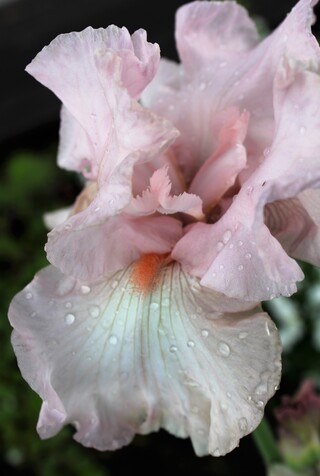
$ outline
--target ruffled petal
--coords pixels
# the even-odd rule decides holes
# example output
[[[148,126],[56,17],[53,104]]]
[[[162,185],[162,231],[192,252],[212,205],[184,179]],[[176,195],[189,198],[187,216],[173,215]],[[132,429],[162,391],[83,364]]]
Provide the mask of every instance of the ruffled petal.
[[[52,266],[40,272],[31,284],[16,296],[10,308],[10,319],[14,328],[13,343],[20,368],[24,377],[44,401],[37,426],[40,437],[46,438],[56,434],[63,425],[70,423],[76,428],[75,439],[84,445],[102,450],[116,449],[129,443],[136,433],[145,434],[163,428],[180,437],[190,437],[197,454],[223,455],[237,446],[240,438],[252,431],[260,422],[266,402],[274,393],[280,379],[280,343],[274,324],[261,310],[202,288],[198,280],[183,272],[176,262],[161,269],[153,289],[147,295],[135,289],[135,265],[114,275],[110,280],[92,286],[65,276]]]
[[[314,264],[320,266],[320,260],[319,248],[320,240],[320,191],[308,189],[302,192],[295,198],[284,200],[278,200],[265,206],[265,221],[271,232],[279,241],[287,252],[289,254],[294,257]]]
[[[263,210],[265,205],[276,200],[294,197],[306,188],[320,188],[319,152],[320,148],[320,104],[313,99],[320,96],[320,76],[294,63],[284,62],[276,77],[274,92],[275,123],[276,127],[274,140],[267,157],[243,185],[239,193],[223,217],[217,223],[206,228],[198,226],[190,230],[176,247],[173,256],[184,265],[188,271],[202,277],[202,284],[239,298],[243,295],[244,299],[255,300],[265,300],[280,294],[289,295],[296,291],[295,282],[303,279],[303,273],[295,262],[287,254],[263,224],[264,217]],[[241,278],[234,286],[234,277],[239,275],[241,271]],[[224,246],[224,236],[228,236],[228,247]],[[244,243],[243,247],[239,251],[238,242]]]
[[[72,216],[66,223],[48,233],[48,241],[45,247],[49,261],[60,269],[64,273],[75,277],[79,279],[92,281],[100,279],[126,267],[136,260],[144,253],[169,253],[182,235],[182,223],[174,218],[161,216],[149,217],[131,217],[125,214],[99,221],[89,226],[84,218],[83,228],[73,228],[73,222],[79,223],[82,213]]]
[[[196,195],[185,192],[178,196],[173,196],[170,194],[171,190],[171,183],[168,174],[168,167],[165,166],[155,171],[150,179],[150,187],[142,193],[142,196],[135,197],[125,210],[127,214],[138,215],[146,215],[151,214],[157,211],[164,214],[173,214],[179,212],[183,212],[192,216],[195,218],[200,219],[204,217],[202,210],[202,199]]]
[[[27,67],[27,71],[56,94],[62,101],[68,113],[64,109],[61,130],[62,144],[60,148],[59,163],[68,168],[80,171],[85,170],[85,176],[93,180],[97,178],[97,171],[102,167],[99,176],[100,183],[108,180],[128,155],[136,154],[134,161],[150,159],[157,154],[176,137],[177,133],[168,122],[143,109],[129,94],[136,95],[138,91],[143,89],[151,79],[156,70],[159,58],[159,46],[146,43],[145,34],[141,29],[131,37],[126,29],[112,26],[104,30],[88,28],[79,33],[72,33],[58,36],[49,46],[45,47]]]
[[[231,59],[233,55],[239,57],[240,54],[254,47],[258,41],[259,37],[254,23],[249,17],[247,11],[241,6],[233,2],[222,2],[196,1],[180,7],[176,16],[176,41],[179,54],[183,64],[186,69],[191,72],[198,72],[200,68],[207,68],[208,64],[224,61],[226,58]]]

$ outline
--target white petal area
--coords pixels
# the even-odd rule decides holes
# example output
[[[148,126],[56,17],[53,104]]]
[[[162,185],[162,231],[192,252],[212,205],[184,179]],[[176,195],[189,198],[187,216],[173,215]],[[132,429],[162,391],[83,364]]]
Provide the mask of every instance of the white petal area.
[[[43,217],[45,225],[49,231],[50,230],[51,230],[57,226],[58,226],[64,223],[68,218],[72,212],[72,207],[66,207],[54,211],[45,213]]]
[[[84,445],[102,450],[116,449],[129,443],[135,434],[144,434],[163,428],[180,437],[190,437],[197,455],[223,455],[236,447],[241,437],[253,431],[262,419],[264,406],[275,391],[280,379],[280,345],[277,331],[269,317],[258,307],[228,298],[218,293],[202,289],[198,280],[183,272],[178,262],[162,268],[152,291],[146,294],[137,291],[132,280],[134,266],[120,272],[107,281],[94,285],[79,282],[62,274],[52,266],[41,271],[30,285],[15,297],[9,312],[11,322],[14,328],[13,344],[23,376],[44,401],[38,424],[38,431],[42,439],[54,435],[65,424],[71,423],[76,427],[75,439]]]
[[[171,195],[171,182],[168,175],[169,166],[164,166],[154,172],[150,179],[150,186],[140,196],[133,198],[130,204],[126,207],[125,212],[131,215],[149,215],[158,211],[163,214],[173,214],[179,212],[183,212],[192,216],[197,219],[205,218],[202,212],[202,201],[199,196],[185,192],[177,196]]]

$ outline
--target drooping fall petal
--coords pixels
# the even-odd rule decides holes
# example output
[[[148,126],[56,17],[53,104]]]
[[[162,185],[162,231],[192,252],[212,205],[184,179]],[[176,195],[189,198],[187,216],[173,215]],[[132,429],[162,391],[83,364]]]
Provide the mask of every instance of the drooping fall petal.
[[[253,430],[261,420],[265,403],[274,392],[279,381],[280,367],[280,344],[274,325],[260,309],[201,288],[198,280],[183,272],[179,264],[173,263],[159,270],[153,289],[146,293],[136,287],[139,282],[135,265],[114,275],[107,281],[94,285],[83,283],[63,275],[55,268],[51,266],[40,272],[31,284],[14,299],[10,309],[10,319],[14,329],[13,342],[22,374],[34,390],[38,392],[44,401],[38,423],[38,431],[42,438],[53,436],[66,424],[71,423],[76,427],[75,439],[85,445],[102,450],[118,448],[129,443],[136,433],[144,434],[163,428],[180,437],[190,436],[197,455],[211,454],[218,457],[235,448],[240,438]]]

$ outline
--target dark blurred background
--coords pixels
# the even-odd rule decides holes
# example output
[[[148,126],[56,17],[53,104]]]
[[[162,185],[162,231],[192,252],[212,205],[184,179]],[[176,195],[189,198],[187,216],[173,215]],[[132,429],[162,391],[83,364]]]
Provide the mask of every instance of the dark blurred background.
[[[265,476],[265,471],[261,459],[250,436],[243,439],[239,448],[224,458],[196,458],[189,440],[180,440],[162,432],[144,437],[137,437],[130,446],[114,453],[102,453],[84,448],[72,441],[72,429],[66,428],[56,437],[47,441],[40,441],[35,430],[40,401],[21,378],[9,340],[11,330],[6,317],[7,307],[14,294],[29,282],[37,270],[47,264],[43,248],[47,236],[42,220],[43,212],[70,204],[82,186],[75,175],[58,169],[55,162],[58,137],[60,103],[53,94],[24,72],[25,67],[39,51],[60,33],[83,29],[87,26],[104,27],[112,23],[126,27],[132,32],[141,27],[147,29],[149,41],[159,42],[163,56],[176,59],[174,40],[174,14],[177,8],[187,2],[176,0],[161,2],[138,0],[0,0],[0,49],[1,63],[0,88],[0,199],[0,262],[2,274],[0,309],[1,358],[0,363],[0,467],[6,475],[55,476],[59,474],[86,476],[150,475],[156,470],[163,474],[182,476],[243,476]],[[294,391],[307,372],[320,382],[320,365],[318,344],[311,344],[314,324],[306,303],[309,285],[316,286],[320,275],[310,268],[307,283],[293,300],[297,315],[306,319],[292,354],[284,355],[284,377],[280,393]],[[253,16],[264,18],[267,29],[272,30],[278,25],[296,2],[292,0],[242,0]],[[267,415],[273,425],[272,407],[280,400],[278,396],[269,404]],[[319,315],[320,295],[314,302],[314,315]]]

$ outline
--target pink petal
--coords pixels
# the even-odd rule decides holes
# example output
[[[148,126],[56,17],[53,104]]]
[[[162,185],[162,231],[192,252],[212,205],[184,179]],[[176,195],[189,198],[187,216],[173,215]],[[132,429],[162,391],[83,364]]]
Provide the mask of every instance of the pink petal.
[[[249,17],[245,9],[241,6],[233,2],[223,2],[195,1],[183,6],[177,11],[176,22],[176,41],[180,57],[186,69],[192,72],[196,72],[201,68],[206,68],[208,64],[224,61],[232,56],[237,57],[248,50],[254,47],[258,41],[258,36],[254,22]]]
[[[202,277],[202,284],[208,286],[235,297],[240,297],[242,292],[245,299],[254,300],[265,300],[280,294],[289,295],[296,291],[295,282],[303,279],[303,273],[295,262],[289,258],[276,240],[272,237],[263,223],[263,209],[266,204],[275,200],[293,197],[305,189],[320,187],[319,151],[320,147],[320,103],[313,98],[320,97],[320,77],[313,72],[304,70],[303,66],[284,62],[276,78],[274,92],[275,123],[276,127],[274,140],[269,153],[263,162],[243,185],[238,195],[221,220],[215,224],[206,228],[200,225],[190,230],[176,247],[173,253],[174,258],[180,261],[188,271]],[[217,244],[222,241],[226,233],[229,237],[230,243],[218,253]],[[241,277],[233,288],[234,279],[241,271]],[[237,245],[237,241],[245,244],[240,253]],[[245,256],[251,255],[250,259],[246,261]]]
[[[287,252],[294,257],[314,264],[320,266],[319,243],[320,245],[320,191],[308,189],[302,192],[295,199],[279,200],[268,204],[265,209],[265,220],[272,233],[279,241]]]
[[[85,176],[96,180],[98,168],[102,166],[101,181],[109,179],[113,172],[129,154],[137,154],[136,161],[144,159],[149,152],[149,160],[176,137],[176,132],[168,122],[143,109],[130,95],[137,95],[150,81],[156,70],[159,58],[159,46],[146,43],[145,34],[141,29],[131,37],[126,29],[113,26],[104,29],[94,30],[90,27],[81,32],[58,36],[50,45],[42,50],[27,68],[28,72],[50,89],[61,99],[65,107],[62,117],[61,133],[62,143],[59,153],[59,163],[68,168],[82,171],[86,167]]]
[[[133,217],[122,215],[106,219],[96,220],[88,226],[86,219],[87,209],[73,216],[64,224],[49,233],[46,248],[48,260],[66,274],[85,280],[95,281],[126,267],[145,253],[157,253],[161,254],[170,252],[182,233],[182,224],[176,219],[169,217]],[[82,227],[78,225],[82,221]]]
[[[234,184],[239,172],[246,166],[246,151],[242,144],[245,138],[249,121],[249,114],[245,111],[234,121],[232,117],[231,123],[225,125],[220,131],[217,148],[211,156],[204,163],[195,176],[190,186],[190,192],[197,194],[202,198],[205,209],[209,209],[215,205],[229,188]]]
[[[173,214],[179,212],[184,212],[198,219],[203,218],[202,207],[202,201],[197,195],[191,194],[185,192],[178,196],[174,196],[170,195],[171,187],[171,183],[168,174],[168,167],[165,166],[155,171],[150,179],[150,187],[143,192],[142,196],[135,197],[125,210],[127,214],[138,215],[146,215],[151,214],[157,211],[164,214]]]
[[[177,263],[162,268],[157,278],[157,285],[146,295],[135,290],[133,280],[135,265],[114,275],[107,281],[93,285],[79,282],[63,275],[52,265],[40,272],[29,286],[15,297],[10,308],[10,321],[14,327],[13,344],[23,376],[44,401],[38,424],[38,432],[43,439],[58,433],[62,425],[70,423],[76,427],[75,439],[84,445],[101,450],[113,450],[129,443],[135,434],[147,434],[161,427],[179,437],[190,437],[197,454],[223,455],[237,446],[240,438],[252,431],[260,422],[266,402],[273,394],[279,382],[281,362],[279,338],[273,322],[259,309],[201,288],[198,281],[182,271]]]

